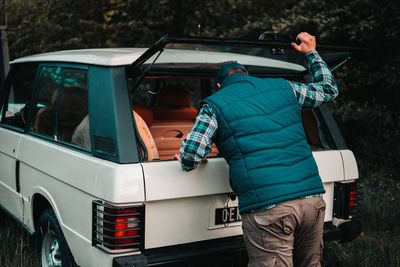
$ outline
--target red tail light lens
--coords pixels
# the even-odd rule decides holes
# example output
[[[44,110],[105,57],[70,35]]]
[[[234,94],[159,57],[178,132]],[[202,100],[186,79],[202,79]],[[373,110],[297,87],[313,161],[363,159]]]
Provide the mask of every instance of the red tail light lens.
[[[357,194],[357,187],[355,181],[353,184],[352,182],[350,186],[349,199],[349,215],[353,214],[354,210],[356,206]]]
[[[144,234],[143,226],[144,206],[136,207],[120,207],[103,204],[99,206],[98,202],[94,204],[94,234],[93,232],[94,245],[100,245],[105,248],[113,250],[130,249],[140,250],[143,246],[143,232]]]
[[[133,227],[137,227],[138,224],[134,222],[130,222],[129,218],[116,218],[115,231],[114,237],[116,238],[120,238],[132,236],[136,236],[138,233],[138,229],[132,230]]]
[[[347,219],[351,218],[354,213],[358,203],[358,195],[356,182],[345,183],[335,183],[334,196],[334,200],[333,213],[334,217],[341,219]]]
[[[139,227],[140,214],[137,209],[133,208],[126,208],[114,209],[105,207],[104,212],[104,231],[106,246],[112,249],[116,249],[131,248],[138,244],[139,232]],[[109,246],[106,244],[110,244]]]

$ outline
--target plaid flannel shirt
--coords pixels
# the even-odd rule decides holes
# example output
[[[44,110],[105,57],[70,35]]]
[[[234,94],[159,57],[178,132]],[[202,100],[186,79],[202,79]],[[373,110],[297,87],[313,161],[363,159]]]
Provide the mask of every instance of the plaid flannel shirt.
[[[308,69],[311,75],[311,83],[304,83],[289,81],[294,93],[298,100],[301,109],[313,108],[321,105],[326,102],[332,101],[338,94],[338,89],[332,74],[325,63],[316,51],[311,51],[305,54]],[[200,165],[202,161],[211,151],[211,146],[215,139],[216,133],[218,128],[218,124],[215,113],[209,105],[205,104],[200,110],[195,122],[193,128],[181,145],[180,154],[181,166],[184,171],[189,171],[194,169]]]

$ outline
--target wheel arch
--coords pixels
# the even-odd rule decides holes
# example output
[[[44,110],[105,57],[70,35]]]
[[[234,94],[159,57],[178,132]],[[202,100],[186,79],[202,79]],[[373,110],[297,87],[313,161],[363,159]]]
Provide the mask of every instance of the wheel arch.
[[[40,219],[44,212],[49,209],[53,211],[56,220],[60,227],[61,232],[65,240],[69,250],[70,250],[69,243],[70,245],[70,235],[66,234],[65,230],[68,231],[68,227],[64,224],[62,207],[62,202],[57,202],[57,197],[41,186],[36,186],[38,187],[33,188],[31,196],[30,207],[31,226],[34,230],[35,241],[38,233],[36,231],[38,230],[40,223]],[[35,247],[38,247],[36,240],[35,242]],[[71,251],[72,256],[75,261],[75,258]],[[76,249],[74,249],[75,253],[76,255]]]
[[[43,265],[43,261],[46,261],[45,266],[69,266],[74,267],[76,264],[64,234],[55,210],[47,199],[42,194],[36,194],[33,206],[35,220],[34,224],[37,231],[35,235],[34,247],[35,253],[42,265]]]
[[[32,196],[32,205],[31,203],[32,211],[32,219],[33,225],[35,232],[39,220],[44,211],[48,209],[52,209],[56,217],[60,224],[62,223],[62,219],[60,217],[57,206],[54,200],[48,192],[44,190],[39,190],[41,191],[35,192]]]
[[[53,209],[49,201],[42,195],[38,193],[34,195],[32,199],[32,208],[33,224],[35,229],[36,229],[38,221],[41,215],[45,210],[49,208]]]

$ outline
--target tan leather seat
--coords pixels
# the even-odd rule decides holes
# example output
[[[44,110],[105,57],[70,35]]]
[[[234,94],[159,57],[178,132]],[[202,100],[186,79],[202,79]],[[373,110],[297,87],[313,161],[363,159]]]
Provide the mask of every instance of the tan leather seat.
[[[57,105],[60,105],[57,119],[58,123],[57,134],[58,140],[70,143],[72,139],[73,132],[86,116],[87,112],[87,91],[85,88],[77,87],[64,87],[59,102],[58,99],[58,93],[56,90],[52,96],[50,105],[39,110],[36,115],[34,126],[34,130],[40,133],[52,136],[54,133],[55,112]]]
[[[174,120],[163,121],[159,120],[154,122],[154,124],[150,128],[151,134],[153,135],[155,144],[156,144],[160,159],[163,160],[174,159],[174,155],[179,152],[180,147],[184,139],[193,126],[193,121],[183,120],[184,121]]]
[[[47,106],[42,108],[37,111],[33,127],[33,131],[37,132],[51,136],[53,136],[54,132],[54,108],[56,105],[58,96],[58,92],[59,91],[55,90],[52,95],[50,101],[50,105]]]
[[[133,114],[137,129],[147,151],[148,157],[148,162],[155,159],[159,159],[158,151],[152,136],[148,127],[147,126],[146,122],[142,119],[140,115],[133,111]],[[89,130],[90,128],[88,115],[82,121],[76,128],[72,136],[72,143],[85,148],[90,149],[91,144],[90,141],[90,134]]]
[[[174,159],[174,154],[179,154],[180,146],[187,135],[193,127],[198,112],[197,109],[192,106],[192,95],[190,91],[183,88],[176,87],[174,88],[165,88],[157,95],[156,99],[157,105],[152,110],[153,112],[151,122],[149,126],[152,135],[158,150],[159,156],[161,160],[169,160]],[[212,157],[217,155],[218,151],[215,145],[213,145],[212,150],[208,157]]]
[[[311,110],[305,110],[303,111],[302,112],[302,116],[303,126],[309,143],[312,148],[317,148],[321,147],[320,139],[319,136],[319,132],[317,122]]]
[[[72,137],[74,130],[85,117],[88,112],[88,108],[87,89],[79,87],[65,87],[62,94],[59,105],[60,105],[59,117],[58,134],[60,139],[66,142],[71,142]]]
[[[51,105],[46,107],[42,108],[37,112],[34,124],[34,126],[33,130],[36,132],[47,135],[52,136],[53,136],[54,132],[54,118],[53,120],[54,114],[54,109]]]
[[[72,135],[71,142],[71,143],[87,149],[89,150],[91,146],[90,137],[90,133],[89,128],[90,130],[89,123],[89,118],[87,114],[78,126],[77,126]]]
[[[197,109],[192,106],[192,95],[190,91],[183,88],[176,87],[172,88],[165,88],[156,96],[156,100],[157,104],[153,109],[154,117],[155,120],[192,120],[194,121],[198,113]]]
[[[133,113],[137,128],[140,136],[146,148],[147,152],[147,161],[151,161],[155,159],[159,159],[159,154],[155,142],[149,129],[146,123],[139,114],[134,111],[133,112]]]

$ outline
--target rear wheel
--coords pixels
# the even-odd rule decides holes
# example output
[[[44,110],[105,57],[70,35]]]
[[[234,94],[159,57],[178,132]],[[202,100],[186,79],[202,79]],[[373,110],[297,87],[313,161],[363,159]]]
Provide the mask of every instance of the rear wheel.
[[[38,226],[36,230],[35,241],[35,246],[36,254],[41,263],[41,267],[66,267],[75,266],[73,258],[60,226],[54,213],[52,209],[48,209],[44,211],[39,220]]]

